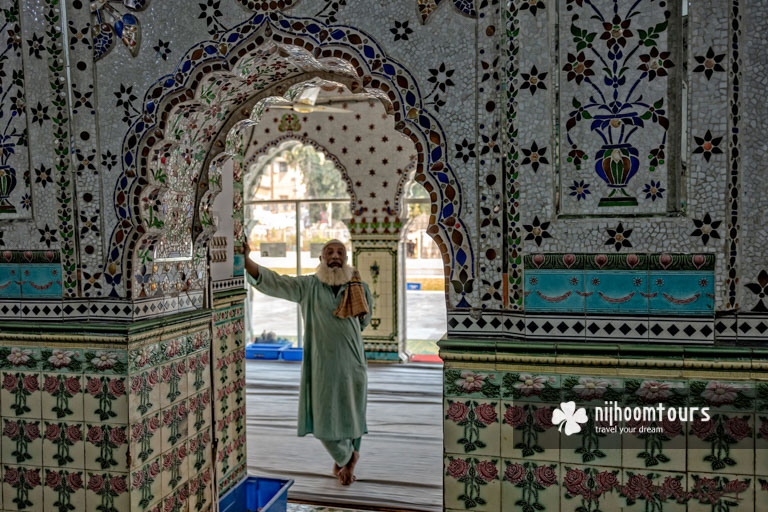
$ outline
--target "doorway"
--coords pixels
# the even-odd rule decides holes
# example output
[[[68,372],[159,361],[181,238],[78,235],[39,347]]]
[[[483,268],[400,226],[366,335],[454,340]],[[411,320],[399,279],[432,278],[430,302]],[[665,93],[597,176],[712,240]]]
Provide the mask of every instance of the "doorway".
[[[326,240],[337,239],[345,244],[347,253],[351,255],[350,234],[344,221],[351,217],[350,199],[346,184],[333,163],[313,147],[296,141],[288,141],[279,151],[263,161],[251,165],[245,172],[245,216],[246,234],[254,250],[257,263],[285,275],[295,276],[315,273],[322,247]],[[300,305],[263,295],[248,286],[247,340],[258,343],[289,341],[294,347],[303,347],[303,334]]]

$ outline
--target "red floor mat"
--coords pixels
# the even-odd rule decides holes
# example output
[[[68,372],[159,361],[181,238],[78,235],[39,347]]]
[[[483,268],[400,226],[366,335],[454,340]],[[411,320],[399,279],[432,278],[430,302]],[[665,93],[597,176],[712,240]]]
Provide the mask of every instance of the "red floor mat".
[[[437,355],[423,354],[413,354],[410,359],[411,362],[432,363],[436,363],[440,364],[444,361]]]

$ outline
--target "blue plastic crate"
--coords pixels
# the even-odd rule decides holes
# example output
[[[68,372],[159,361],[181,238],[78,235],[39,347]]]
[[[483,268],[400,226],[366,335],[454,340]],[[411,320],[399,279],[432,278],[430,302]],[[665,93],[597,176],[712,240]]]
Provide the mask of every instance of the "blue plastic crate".
[[[246,359],[268,359],[273,360],[278,359],[280,350],[291,343],[288,342],[281,342],[283,343],[267,344],[260,344],[254,343],[250,344],[245,347],[245,355]]]
[[[243,480],[219,499],[219,512],[287,512],[287,493],[294,481],[261,477],[249,476]]]
[[[289,345],[280,350],[280,359],[287,361],[302,361],[303,355],[303,348],[299,347],[293,347]]]

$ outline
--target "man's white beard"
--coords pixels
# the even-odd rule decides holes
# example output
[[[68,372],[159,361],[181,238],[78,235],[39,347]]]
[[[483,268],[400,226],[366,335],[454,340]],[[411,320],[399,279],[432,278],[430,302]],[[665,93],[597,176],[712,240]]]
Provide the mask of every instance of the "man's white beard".
[[[353,277],[354,268],[346,263],[344,263],[342,267],[329,267],[326,262],[321,261],[316,270],[315,276],[322,282],[332,286],[338,286],[348,283]]]

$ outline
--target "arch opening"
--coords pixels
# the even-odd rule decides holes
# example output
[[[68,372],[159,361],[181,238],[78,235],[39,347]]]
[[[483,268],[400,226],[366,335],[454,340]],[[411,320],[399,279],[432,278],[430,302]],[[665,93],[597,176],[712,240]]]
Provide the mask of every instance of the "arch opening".
[[[393,61],[368,36],[348,27],[333,29],[313,20],[287,21],[282,14],[258,15],[233,29],[217,42],[204,42],[188,52],[174,74],[159,81],[145,96],[143,118],[134,124],[124,139],[123,170],[114,190],[118,221],[113,231],[105,271],[108,295],[134,297],[163,293],[145,286],[151,279],[154,245],[163,238],[167,247],[191,240],[192,244],[183,264],[180,293],[203,287],[205,276],[203,257],[205,246],[215,229],[209,206],[220,190],[220,166],[226,158],[242,159],[244,129],[254,125],[278,94],[289,101],[299,95],[306,80],[322,76],[346,85],[353,94],[365,93],[379,100],[394,116],[396,130],[412,140],[417,150],[416,179],[429,191],[432,202],[429,233],[437,242],[443,257],[446,290],[454,307],[471,307],[474,264],[471,244],[461,217],[461,190],[446,159],[446,144],[443,129],[423,105],[418,89],[409,72]],[[332,31],[317,37],[317,29]],[[188,194],[192,184],[197,194]]]

